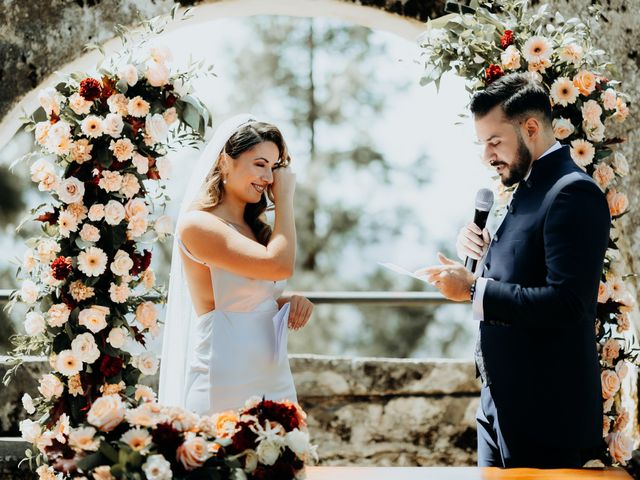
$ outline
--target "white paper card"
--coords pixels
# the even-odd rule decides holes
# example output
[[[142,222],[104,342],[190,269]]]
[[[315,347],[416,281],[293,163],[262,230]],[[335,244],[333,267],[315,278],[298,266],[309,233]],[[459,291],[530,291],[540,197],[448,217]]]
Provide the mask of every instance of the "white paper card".
[[[411,272],[399,266],[392,263],[377,262],[382,266],[399,274],[408,276],[417,279],[426,283],[428,283],[426,275],[422,276],[418,276]]]
[[[288,326],[288,322],[290,310],[290,303],[286,302],[273,318],[275,338],[274,358],[274,362],[278,363],[282,361],[287,355]]]

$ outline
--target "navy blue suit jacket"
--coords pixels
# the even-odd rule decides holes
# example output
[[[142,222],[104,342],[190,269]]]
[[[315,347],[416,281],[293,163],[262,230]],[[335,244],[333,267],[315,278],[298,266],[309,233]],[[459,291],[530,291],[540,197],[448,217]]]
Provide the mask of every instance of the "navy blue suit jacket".
[[[573,163],[567,146],[563,147],[533,162],[529,178],[518,186],[509,209],[489,248],[482,275],[495,281],[488,281],[483,299],[484,320],[480,325],[480,347],[493,398],[497,407],[499,424],[507,444],[584,448],[599,446],[602,441],[602,398],[595,330],[597,298],[611,223],[607,200],[597,184]],[[577,177],[553,196],[553,186],[561,177],[578,171]]]

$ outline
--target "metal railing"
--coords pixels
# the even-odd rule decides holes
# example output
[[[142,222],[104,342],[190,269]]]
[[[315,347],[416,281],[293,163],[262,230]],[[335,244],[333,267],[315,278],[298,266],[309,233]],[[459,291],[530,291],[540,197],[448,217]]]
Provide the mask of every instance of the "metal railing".
[[[415,292],[363,291],[290,291],[283,294],[290,295],[295,294],[305,296],[312,302],[317,305],[324,304],[361,304],[394,306],[413,306],[428,305],[433,306],[454,303],[438,293],[432,292]],[[0,289],[0,305],[5,305],[8,301],[11,290],[5,289]],[[152,296],[147,299],[153,299]]]

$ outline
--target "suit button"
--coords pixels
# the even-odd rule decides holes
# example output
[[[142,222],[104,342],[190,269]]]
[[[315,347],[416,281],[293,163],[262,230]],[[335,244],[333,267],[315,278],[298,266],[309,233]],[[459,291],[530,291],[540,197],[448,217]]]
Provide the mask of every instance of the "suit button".
[[[508,209],[509,213],[513,214],[515,210],[515,209],[513,205],[514,204],[510,204]]]
[[[498,235],[496,235],[498,234],[494,235],[493,241],[496,243],[498,243],[499,239]]]

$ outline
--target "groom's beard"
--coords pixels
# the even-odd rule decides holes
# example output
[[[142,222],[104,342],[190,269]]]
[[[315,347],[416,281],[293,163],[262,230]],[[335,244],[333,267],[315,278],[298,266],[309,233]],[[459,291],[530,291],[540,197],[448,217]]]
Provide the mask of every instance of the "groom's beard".
[[[515,162],[508,168],[508,175],[500,179],[505,187],[510,187],[523,180],[528,172],[532,162],[532,156],[525,143],[520,133],[518,131],[518,148]]]

